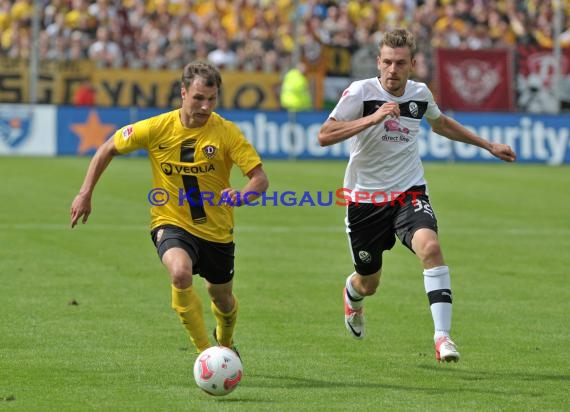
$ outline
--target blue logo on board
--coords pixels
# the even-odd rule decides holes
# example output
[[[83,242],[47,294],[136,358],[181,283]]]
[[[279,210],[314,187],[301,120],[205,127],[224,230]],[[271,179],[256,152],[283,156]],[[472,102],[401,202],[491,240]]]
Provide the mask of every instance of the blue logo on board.
[[[26,140],[29,135],[30,128],[32,121],[32,117],[31,110],[20,108],[2,108],[0,111],[0,139],[3,143],[12,148],[16,148]]]

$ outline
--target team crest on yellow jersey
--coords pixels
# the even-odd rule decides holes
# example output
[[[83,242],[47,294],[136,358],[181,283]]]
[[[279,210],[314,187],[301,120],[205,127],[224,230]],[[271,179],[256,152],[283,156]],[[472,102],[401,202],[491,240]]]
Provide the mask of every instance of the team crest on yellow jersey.
[[[204,154],[207,159],[212,159],[216,154],[218,149],[214,146],[212,145],[206,145],[202,150]]]

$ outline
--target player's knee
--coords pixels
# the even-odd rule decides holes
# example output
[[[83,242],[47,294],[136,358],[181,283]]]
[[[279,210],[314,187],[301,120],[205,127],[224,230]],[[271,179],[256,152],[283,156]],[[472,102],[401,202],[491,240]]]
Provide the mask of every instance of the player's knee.
[[[440,259],[442,255],[440,243],[437,239],[429,239],[422,245],[418,254],[422,260],[435,260]]]
[[[192,285],[192,268],[186,265],[175,265],[170,268],[170,272],[172,283],[174,286],[180,289],[184,289]]]

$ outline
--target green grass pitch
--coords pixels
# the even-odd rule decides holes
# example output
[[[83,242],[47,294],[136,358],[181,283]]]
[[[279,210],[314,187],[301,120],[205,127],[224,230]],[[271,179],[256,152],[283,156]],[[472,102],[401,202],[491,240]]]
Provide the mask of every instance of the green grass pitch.
[[[570,375],[570,289],[568,285],[570,238],[570,168],[509,164],[425,164],[432,204],[439,219],[440,235],[446,261],[451,268],[454,303],[453,336],[463,357],[458,364],[438,364],[434,357],[431,322],[419,261],[399,243],[385,255],[384,273],[378,294],[366,300],[367,336],[363,341],[352,340],[344,329],[341,291],[345,277],[352,269],[343,223],[344,208],[336,206],[244,207],[236,210],[236,292],[241,304],[236,334],[244,364],[244,379],[236,391],[224,398],[213,398],[200,391],[193,383],[192,367],[195,357],[170,305],[169,277],[156,256],[148,233],[150,173],[146,159],[115,159],[97,187],[89,224],[69,229],[69,206],[83,179],[89,158],[5,158],[0,159],[0,192],[2,196],[0,219],[0,411],[25,411],[538,411],[568,410]],[[331,192],[342,186],[345,162],[268,161],[264,164],[271,182],[270,191]],[[241,186],[245,181],[235,169],[235,186]],[[209,308],[205,315],[209,328],[214,327]],[[195,279],[201,294],[206,298],[200,279]]]

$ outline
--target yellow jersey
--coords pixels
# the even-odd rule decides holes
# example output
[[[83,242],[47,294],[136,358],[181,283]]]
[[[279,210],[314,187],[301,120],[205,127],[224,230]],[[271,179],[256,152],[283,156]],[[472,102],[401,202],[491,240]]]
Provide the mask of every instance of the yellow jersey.
[[[227,243],[233,241],[234,216],[229,201],[221,196],[221,190],[230,187],[230,174],[233,164],[237,165],[245,176],[262,162],[259,155],[235,124],[213,112],[205,125],[197,128],[187,128],[182,125],[180,118],[180,109],[172,111],[125,126],[118,130],[113,136],[116,149],[122,154],[142,149],[147,150],[150,160],[153,178],[153,190],[163,191],[160,201],[165,204],[160,206],[154,205],[151,209],[151,229],[167,224],[176,225],[203,239],[216,242]]]

